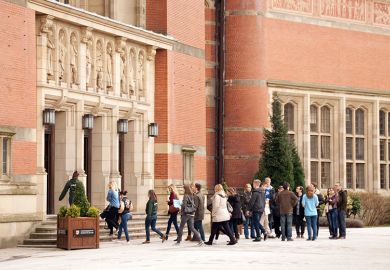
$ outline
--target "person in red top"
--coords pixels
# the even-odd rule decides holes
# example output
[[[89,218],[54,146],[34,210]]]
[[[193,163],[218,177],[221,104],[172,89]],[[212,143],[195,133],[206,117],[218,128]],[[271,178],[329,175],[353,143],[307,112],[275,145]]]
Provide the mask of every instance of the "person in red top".
[[[166,238],[166,240],[168,240],[169,234],[171,228],[172,222],[174,226],[177,234],[178,234],[179,230],[179,228],[177,220],[177,216],[179,212],[179,208],[175,208],[174,205],[173,200],[175,200],[179,199],[178,192],[175,186],[175,185],[172,184],[168,186],[168,192],[170,193],[168,201],[167,201],[169,208],[168,212],[170,216],[169,218],[165,236]]]

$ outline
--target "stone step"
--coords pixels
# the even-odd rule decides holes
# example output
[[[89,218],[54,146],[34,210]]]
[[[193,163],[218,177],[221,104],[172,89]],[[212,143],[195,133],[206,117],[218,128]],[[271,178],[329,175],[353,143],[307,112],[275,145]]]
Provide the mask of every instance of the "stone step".
[[[51,245],[56,244],[57,240],[56,238],[52,239],[27,239],[23,241],[23,244],[28,245],[32,245],[36,244],[41,245]]]
[[[54,232],[47,232],[31,233],[30,235],[30,239],[56,239],[57,234],[56,231]]]
[[[37,244],[30,245],[24,244],[20,244],[22,245],[18,245],[17,247],[26,248],[56,248],[56,245],[49,245],[41,244],[43,245]]]

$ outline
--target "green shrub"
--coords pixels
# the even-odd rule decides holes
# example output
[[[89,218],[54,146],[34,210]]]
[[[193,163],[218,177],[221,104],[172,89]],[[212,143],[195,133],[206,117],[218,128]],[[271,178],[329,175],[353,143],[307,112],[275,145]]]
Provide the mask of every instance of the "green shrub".
[[[98,217],[100,212],[98,208],[94,207],[90,207],[87,212],[86,215],[88,217]]]
[[[349,215],[353,215],[355,219],[356,215],[359,215],[361,211],[361,201],[360,194],[356,193],[354,193],[350,195],[351,201],[351,211]]]
[[[69,209],[65,206],[61,206],[59,210],[58,215],[61,217],[65,217],[67,213],[67,209]]]
[[[89,207],[90,209],[90,204],[85,193],[85,191],[83,183],[80,181],[78,181],[76,185],[76,189],[75,194],[74,204],[80,208],[80,215],[84,218],[87,214]]]
[[[66,216],[69,216],[73,218],[80,217],[80,209],[77,205],[73,204],[67,209]]]

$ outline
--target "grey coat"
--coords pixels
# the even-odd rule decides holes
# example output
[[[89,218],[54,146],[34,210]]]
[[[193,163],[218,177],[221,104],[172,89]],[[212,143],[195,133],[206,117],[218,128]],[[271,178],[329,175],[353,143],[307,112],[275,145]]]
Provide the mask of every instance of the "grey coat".
[[[255,189],[252,191],[252,195],[248,205],[248,210],[252,212],[264,212],[265,206],[265,193],[259,189]]]
[[[203,220],[204,218],[204,197],[201,191],[195,194],[194,195],[194,201],[196,208],[196,210],[194,220],[196,221]]]

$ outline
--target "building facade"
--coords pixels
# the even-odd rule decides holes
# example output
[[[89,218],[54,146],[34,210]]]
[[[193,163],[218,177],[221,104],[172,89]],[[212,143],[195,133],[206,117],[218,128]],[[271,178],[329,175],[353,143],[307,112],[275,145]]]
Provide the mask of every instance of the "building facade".
[[[68,0],[0,0],[1,42],[0,105],[0,247],[14,246],[40,221],[48,214],[54,214],[66,201],[58,201],[59,194],[74,170],[78,170],[91,204],[104,209],[108,181],[116,181],[121,188],[128,191],[137,211],[143,211],[149,189],[154,188],[159,198],[161,213],[165,213],[166,187],[172,183],[178,186],[195,181],[201,183],[206,190],[225,180],[230,186],[241,187],[252,180],[258,169],[263,129],[269,127],[270,103],[274,94],[279,95],[290,140],[296,144],[305,171],[306,183],[317,182],[324,189],[338,181],[349,189],[389,194],[390,182],[390,82],[388,78],[390,67],[390,0],[179,0]],[[149,128],[158,123],[158,137],[150,136]]]

